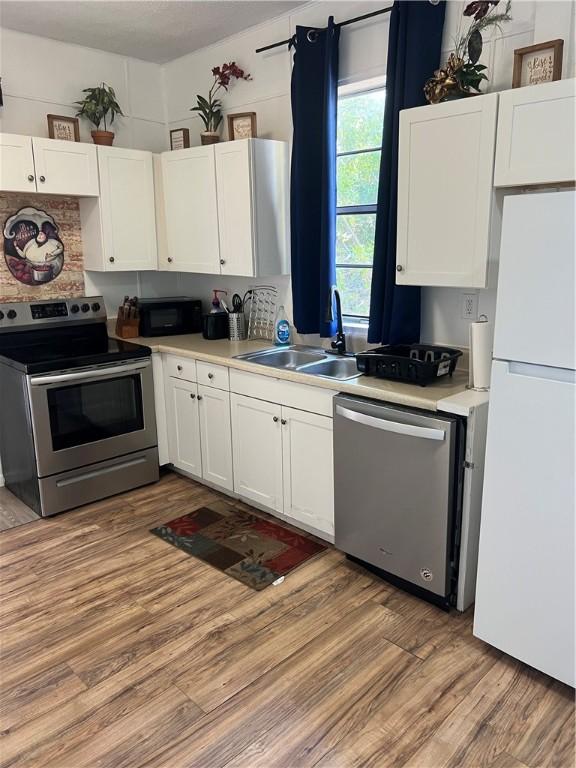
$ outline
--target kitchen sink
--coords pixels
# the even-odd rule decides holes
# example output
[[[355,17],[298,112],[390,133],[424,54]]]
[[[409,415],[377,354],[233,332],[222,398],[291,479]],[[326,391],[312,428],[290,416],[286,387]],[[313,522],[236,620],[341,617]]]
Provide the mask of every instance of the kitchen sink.
[[[307,374],[331,379],[344,380],[355,378],[361,375],[358,371],[354,357],[341,357],[328,353],[325,349],[301,345],[295,345],[285,348],[271,348],[236,356],[236,358],[261,365],[286,370],[292,370]]]
[[[301,371],[302,372],[312,375],[320,376],[331,379],[344,380],[355,378],[361,374],[358,372],[355,358],[351,357],[341,357],[333,356],[324,360],[306,365]]]

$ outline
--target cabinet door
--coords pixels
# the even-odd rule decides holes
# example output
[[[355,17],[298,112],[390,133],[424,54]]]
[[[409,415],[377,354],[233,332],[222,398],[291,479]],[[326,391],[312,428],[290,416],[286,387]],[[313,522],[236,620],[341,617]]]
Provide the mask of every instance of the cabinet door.
[[[166,410],[168,430],[168,438],[170,461],[177,467],[201,479],[202,473],[199,413],[197,393],[197,384],[169,377],[166,380]]]
[[[282,485],[281,406],[241,395],[231,394],[232,429],[234,468],[234,491],[245,498],[252,500],[280,514],[283,508]]]
[[[397,258],[396,283],[405,285],[485,287],[489,247],[490,219],[493,191],[492,186],[498,94],[489,95],[407,110],[400,113],[398,193]]]
[[[35,172],[31,137],[12,134],[1,133],[0,138],[0,190],[4,191],[27,192],[36,192]]]
[[[199,386],[198,391],[203,478],[208,481],[228,490],[233,491],[231,418],[230,413],[230,396],[228,392],[205,386]]]
[[[81,196],[98,196],[99,192],[98,169],[96,147],[87,143],[38,138],[32,138],[38,191],[53,194]]]
[[[496,187],[505,186],[574,182],[575,178],[575,144],[576,80],[568,79],[510,90],[500,94],[495,172],[494,182]]]
[[[333,432],[333,419],[285,407],[282,407],[284,512],[287,516],[332,536],[334,532]]]
[[[98,163],[100,179],[100,204],[104,250],[104,265],[107,270],[148,270],[157,268],[153,165],[151,152],[109,147],[98,147]]]
[[[165,216],[168,250],[167,260],[170,268],[179,271],[215,274],[220,273],[214,147],[207,146],[162,153]]]
[[[250,276],[254,276],[252,197],[251,140],[239,140],[216,145],[216,166],[221,268],[222,274]]]

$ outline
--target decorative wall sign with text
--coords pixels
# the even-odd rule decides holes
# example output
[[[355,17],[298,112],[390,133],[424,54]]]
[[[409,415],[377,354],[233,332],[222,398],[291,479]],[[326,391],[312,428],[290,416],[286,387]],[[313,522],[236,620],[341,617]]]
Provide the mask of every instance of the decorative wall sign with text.
[[[5,259],[9,270],[18,281],[27,285],[39,285],[50,282],[61,273],[64,263],[64,246],[58,234],[58,226],[53,217],[44,211],[33,207],[24,207],[6,219],[3,230]]]
[[[563,40],[557,39],[514,50],[514,63],[512,87],[514,88],[529,85],[535,85],[561,79],[563,51]]]

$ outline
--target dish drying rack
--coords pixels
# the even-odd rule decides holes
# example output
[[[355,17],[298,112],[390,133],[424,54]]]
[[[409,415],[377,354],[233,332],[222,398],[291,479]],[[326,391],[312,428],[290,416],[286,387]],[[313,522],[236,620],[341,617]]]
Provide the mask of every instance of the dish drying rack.
[[[277,311],[277,304],[278,290],[275,286],[263,285],[259,285],[253,287],[247,291],[244,297],[244,308],[249,302],[248,325],[248,340],[263,340],[274,341],[274,327]]]

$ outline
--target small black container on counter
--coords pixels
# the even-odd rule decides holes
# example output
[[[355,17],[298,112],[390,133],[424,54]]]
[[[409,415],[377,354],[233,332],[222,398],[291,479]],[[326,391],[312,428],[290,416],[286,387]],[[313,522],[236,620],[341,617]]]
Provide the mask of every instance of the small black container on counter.
[[[458,357],[462,355],[461,350],[433,345],[417,344],[409,345],[388,345],[357,354],[356,358],[358,370],[369,376],[418,384],[424,386],[445,375],[452,375],[456,367]]]
[[[228,337],[229,324],[227,312],[217,312],[203,315],[203,327],[202,334],[205,339],[210,340],[224,339]]]

